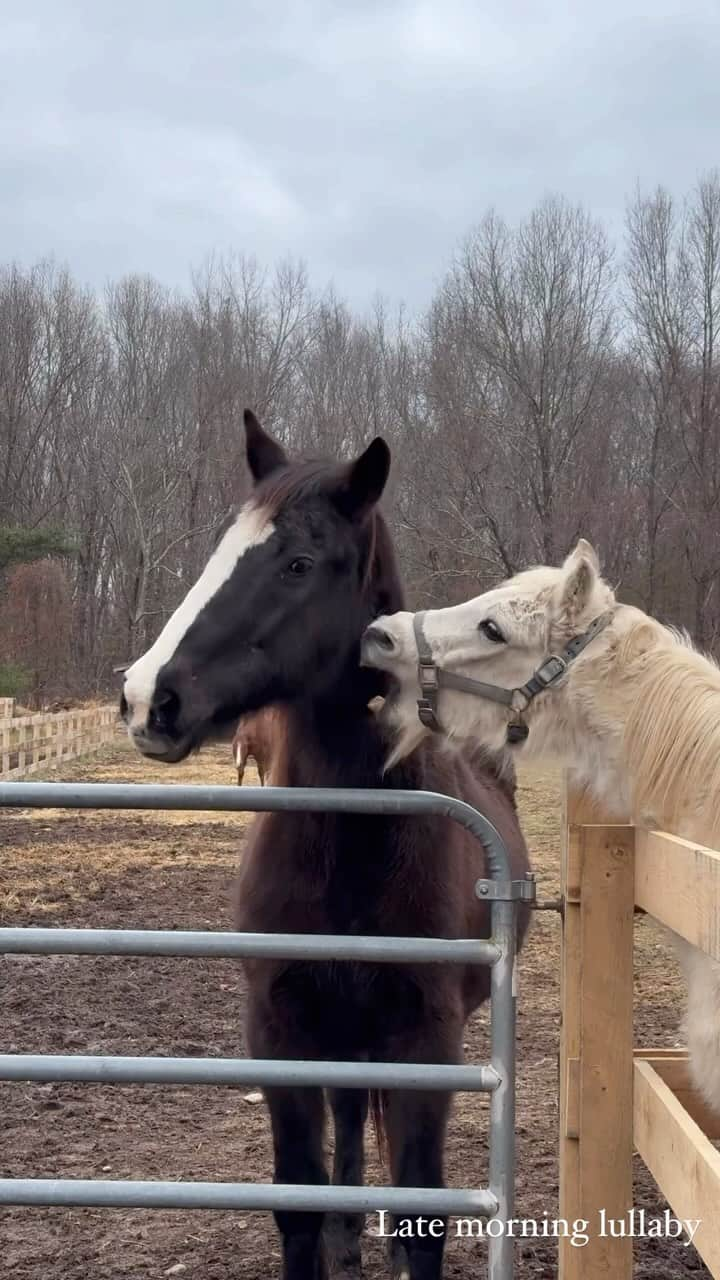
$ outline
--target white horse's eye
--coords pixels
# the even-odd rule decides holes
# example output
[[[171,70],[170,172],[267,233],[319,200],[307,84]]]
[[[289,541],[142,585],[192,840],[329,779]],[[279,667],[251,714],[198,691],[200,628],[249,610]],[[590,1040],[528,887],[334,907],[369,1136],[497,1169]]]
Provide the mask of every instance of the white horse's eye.
[[[506,643],[505,637],[500,629],[495,622],[490,619],[485,619],[478,624],[478,629],[491,643],[500,644]]]

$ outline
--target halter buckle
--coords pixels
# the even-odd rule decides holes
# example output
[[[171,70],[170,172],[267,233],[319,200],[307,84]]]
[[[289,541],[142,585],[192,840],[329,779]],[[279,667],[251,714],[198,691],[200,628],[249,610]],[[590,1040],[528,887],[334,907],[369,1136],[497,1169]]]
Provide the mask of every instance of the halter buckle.
[[[535,672],[533,678],[537,680],[543,687],[549,687],[556,683],[566,672],[568,668],[568,662],[558,655],[551,655]]]
[[[439,687],[438,671],[435,663],[429,663],[419,662],[418,669],[420,685],[423,690],[437,691]]]
[[[441,731],[441,727],[437,718],[436,712],[432,702],[426,698],[417,699],[418,716],[422,724],[427,728],[435,732]]]

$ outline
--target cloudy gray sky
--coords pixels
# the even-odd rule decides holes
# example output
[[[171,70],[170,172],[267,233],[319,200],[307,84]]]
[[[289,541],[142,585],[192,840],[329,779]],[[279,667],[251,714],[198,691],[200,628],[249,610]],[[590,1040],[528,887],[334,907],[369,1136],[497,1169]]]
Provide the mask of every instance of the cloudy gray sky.
[[[550,190],[584,202],[618,234],[628,192],[662,182],[680,194],[692,186],[699,172],[720,164],[720,3],[716,0],[305,0],[121,0],[10,0],[0,7],[0,258],[26,262],[50,253],[91,285],[128,271],[151,272],[170,285],[183,285],[211,250],[248,252],[268,264],[285,255],[304,257],[318,287],[329,282],[360,307],[378,292],[418,308],[428,299],[459,240],[489,205],[515,220]]]

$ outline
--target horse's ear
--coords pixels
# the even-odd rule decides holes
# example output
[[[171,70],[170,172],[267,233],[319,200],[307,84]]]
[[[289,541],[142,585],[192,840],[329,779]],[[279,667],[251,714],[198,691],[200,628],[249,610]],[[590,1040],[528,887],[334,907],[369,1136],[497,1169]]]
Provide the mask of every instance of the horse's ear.
[[[561,586],[560,606],[562,612],[571,618],[578,618],[589,604],[599,579],[599,559],[593,547],[585,539],[581,539],[563,564],[564,575]]]
[[[287,465],[288,458],[281,445],[265,432],[255,414],[249,409],[245,409],[243,414],[246,436],[246,454],[248,466],[253,478],[257,483],[279,467]]]
[[[375,506],[382,494],[389,474],[391,456],[388,444],[380,437],[376,437],[362,454],[353,462],[343,469],[340,485],[334,498],[341,512],[350,519],[361,520]]]
[[[600,559],[595,549],[590,542],[583,538],[580,538],[572,554],[575,558],[580,556],[584,557],[592,563],[598,575],[600,574]]]

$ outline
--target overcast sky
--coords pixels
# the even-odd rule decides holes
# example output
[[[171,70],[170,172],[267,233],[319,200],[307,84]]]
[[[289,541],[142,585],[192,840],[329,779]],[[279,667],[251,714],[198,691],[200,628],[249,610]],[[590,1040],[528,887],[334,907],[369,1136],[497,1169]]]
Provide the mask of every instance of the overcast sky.
[[[212,250],[238,250],[269,264],[286,255],[305,258],[315,285],[330,283],[361,308],[377,293],[417,308],[427,301],[463,235],[491,204],[515,221],[548,191],[562,191],[603,217],[615,234],[621,231],[626,198],[638,183],[686,192],[702,171],[720,164],[720,2],[695,0],[434,0],[269,0],[263,5],[245,0],[10,0],[0,7],[0,259],[27,262],[49,253],[94,286],[128,271],[148,272],[179,287]]]

